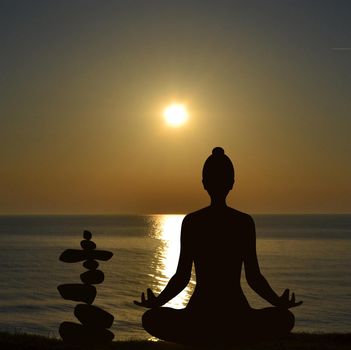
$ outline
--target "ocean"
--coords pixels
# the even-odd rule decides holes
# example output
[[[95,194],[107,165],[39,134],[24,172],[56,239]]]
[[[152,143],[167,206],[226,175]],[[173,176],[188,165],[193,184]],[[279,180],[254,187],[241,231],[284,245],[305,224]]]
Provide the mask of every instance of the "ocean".
[[[64,321],[76,321],[73,312],[76,302],[63,300],[56,289],[59,284],[80,282],[79,275],[85,271],[81,263],[70,264],[61,262],[57,259],[66,248],[80,248],[83,230],[90,230],[98,249],[111,250],[114,254],[111,260],[100,263],[99,269],[105,273],[105,281],[97,287],[97,296],[93,304],[101,307],[115,316],[115,321],[111,329],[115,334],[115,339],[149,339],[149,335],[142,329],[140,320],[144,309],[133,304],[133,300],[139,300],[141,292],[150,287],[156,292],[161,291],[175,271],[179,252],[180,226],[184,215],[131,215],[123,216],[0,216],[0,331],[25,332],[57,337],[59,324]],[[298,300],[303,300],[303,305],[293,309],[296,319],[295,332],[351,332],[351,215],[253,215],[257,232],[257,250],[261,271],[279,295],[286,287],[295,292]],[[173,307],[180,308],[184,307],[195,285],[195,274],[186,289],[168,304]],[[242,284],[251,306],[257,308],[270,306],[252,292],[245,282],[245,273],[242,273]],[[217,281],[220,290],[221,281]]]

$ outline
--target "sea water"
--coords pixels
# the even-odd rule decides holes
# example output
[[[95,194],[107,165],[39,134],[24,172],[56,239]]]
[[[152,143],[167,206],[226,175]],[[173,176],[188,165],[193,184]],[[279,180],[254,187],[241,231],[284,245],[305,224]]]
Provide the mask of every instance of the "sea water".
[[[105,273],[105,281],[97,287],[97,296],[93,304],[101,307],[115,316],[115,321],[111,329],[118,339],[146,339],[150,336],[141,328],[141,315],[146,310],[133,304],[133,300],[139,300],[141,292],[150,287],[157,293],[161,291],[175,271],[179,252],[180,229],[183,215],[146,215],[142,216],[16,216],[0,217],[0,330],[14,332],[27,332],[57,337],[59,324],[64,321],[75,321],[73,310],[77,302],[62,299],[56,288],[61,283],[80,283],[79,275],[85,271],[81,263],[68,264],[59,261],[58,257],[65,249],[72,248],[80,249],[83,229],[91,230],[98,248],[112,251],[114,255],[110,261],[100,263],[99,269]],[[298,300],[303,300],[303,305],[292,310],[296,318],[295,331],[314,332],[351,332],[351,215],[254,215],[257,233],[257,252],[262,273],[279,295],[286,287],[295,292]],[[195,285],[194,272],[188,287],[167,305],[177,308],[185,307]],[[251,306],[257,308],[270,306],[247,287],[244,273],[242,273],[242,284]],[[218,281],[219,292],[223,281]]]

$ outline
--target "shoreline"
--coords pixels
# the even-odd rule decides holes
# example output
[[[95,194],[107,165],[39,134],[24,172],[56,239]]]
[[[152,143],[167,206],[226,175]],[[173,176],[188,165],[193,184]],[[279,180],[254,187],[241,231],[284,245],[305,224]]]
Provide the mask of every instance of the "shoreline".
[[[275,341],[263,342],[252,344],[223,346],[219,344],[211,346],[199,346],[195,347],[178,345],[161,341],[153,341],[132,339],[130,340],[116,340],[106,347],[96,347],[93,349],[130,350],[151,350],[202,349],[212,349],[261,350],[343,350],[351,349],[351,333],[293,333],[283,339]],[[7,350],[65,350],[78,349],[80,348],[64,344],[62,340],[58,338],[24,333],[12,333],[0,331],[0,348]]]

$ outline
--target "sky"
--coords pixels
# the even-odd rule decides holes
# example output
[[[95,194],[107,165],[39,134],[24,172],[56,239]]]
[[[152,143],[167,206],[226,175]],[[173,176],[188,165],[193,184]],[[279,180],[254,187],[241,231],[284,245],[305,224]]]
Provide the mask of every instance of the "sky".
[[[236,174],[235,186],[228,198],[228,205],[249,213],[351,213],[351,141],[351,2],[347,0],[273,1],[166,1],[118,1],[84,0],[34,1],[1,0],[0,5],[0,214],[81,214],[186,213],[208,205],[209,199],[201,184],[202,165],[214,146],[221,146],[234,163]],[[163,109],[172,102],[185,103],[190,119],[182,127],[172,128],[165,124],[162,114]]]

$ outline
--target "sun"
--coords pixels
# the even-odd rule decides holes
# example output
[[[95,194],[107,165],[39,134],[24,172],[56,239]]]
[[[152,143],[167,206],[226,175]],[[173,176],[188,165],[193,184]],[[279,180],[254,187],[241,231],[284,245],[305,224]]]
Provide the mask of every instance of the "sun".
[[[176,103],[168,106],[164,109],[163,114],[165,120],[167,124],[168,125],[174,127],[178,127],[186,123],[189,117],[188,112],[185,105],[181,104],[176,104]]]

